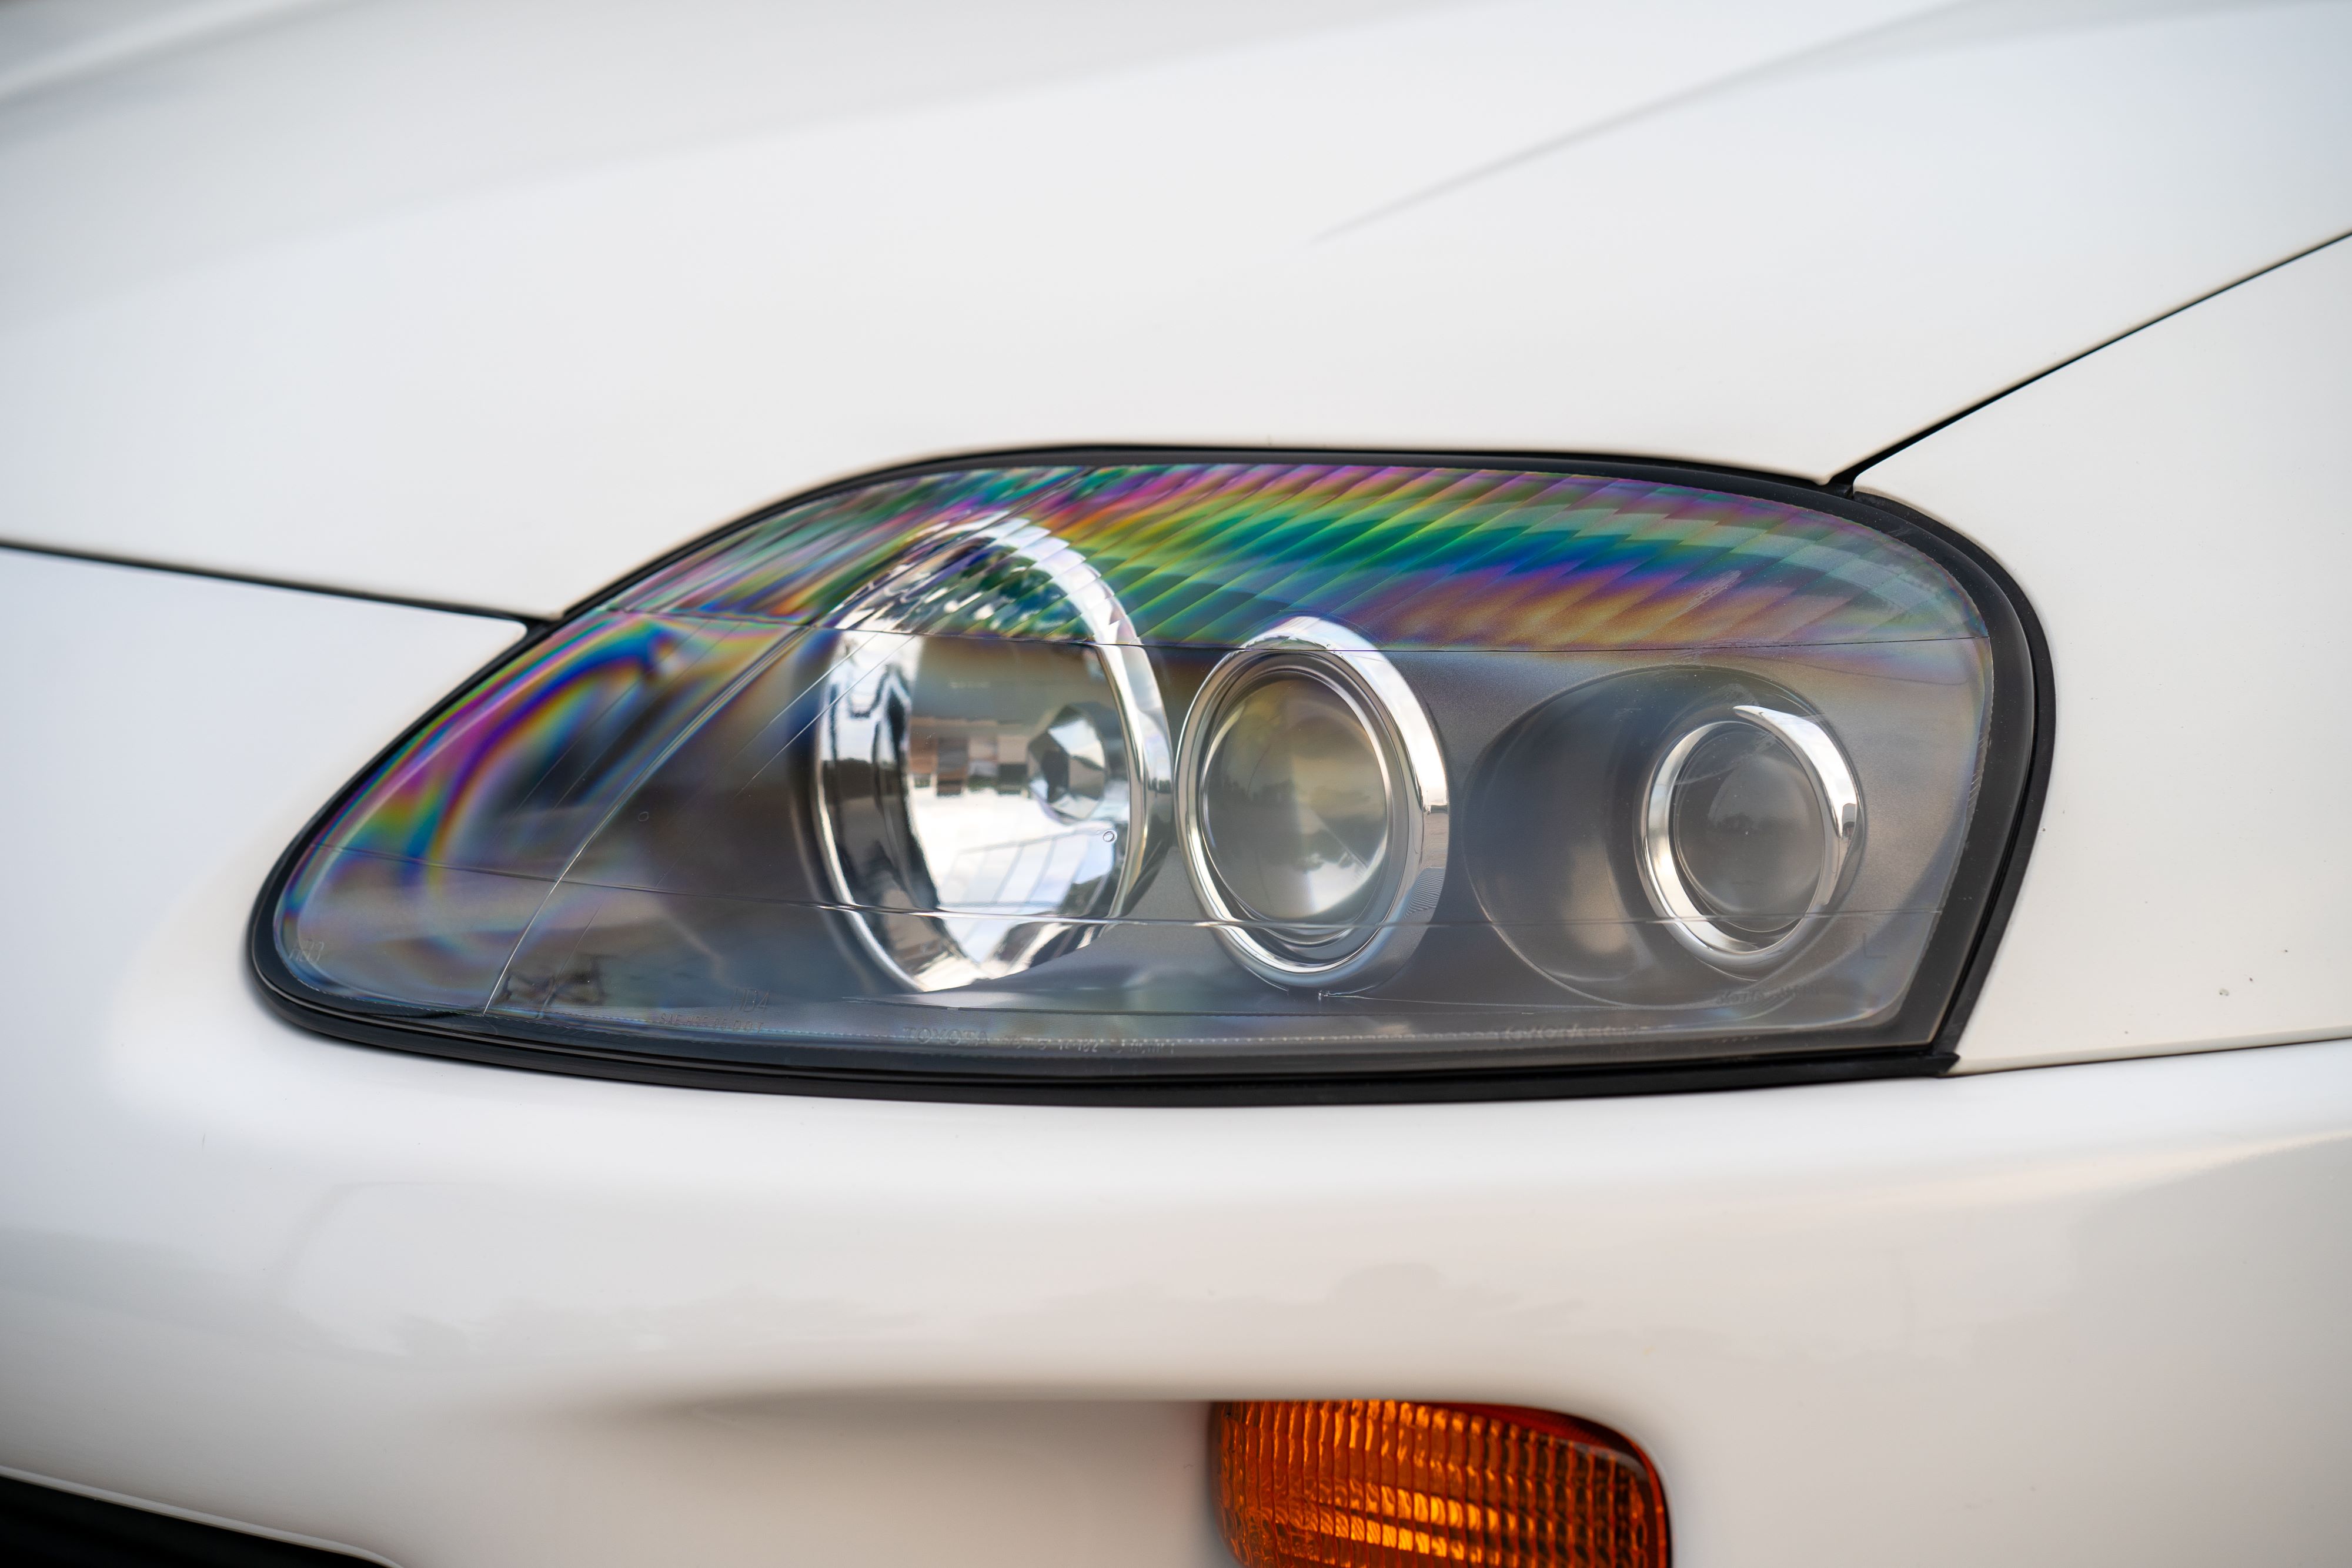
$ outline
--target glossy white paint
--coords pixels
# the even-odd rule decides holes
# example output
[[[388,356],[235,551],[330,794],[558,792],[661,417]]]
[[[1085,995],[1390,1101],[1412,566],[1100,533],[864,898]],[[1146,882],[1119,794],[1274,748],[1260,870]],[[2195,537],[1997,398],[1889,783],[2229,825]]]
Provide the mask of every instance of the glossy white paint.
[[[2054,766],[2042,827],[2012,921],[1961,1048],[1969,1067],[1997,1067],[2352,1034],[2352,931],[2342,904],[2352,878],[2352,820],[2341,803],[2352,765],[2344,674],[2352,667],[2352,505],[2338,456],[2352,423],[2352,241],[2297,260],[2067,367],[1872,468],[1860,482],[1960,527],[1991,549],[2020,581],[2045,624],[2058,694]]]
[[[0,1071],[0,1467],[366,1549],[407,1568],[687,1563],[1214,1565],[1201,1459],[1201,1402],[1218,1396],[1393,1394],[1538,1403],[1615,1423],[1650,1447],[1669,1483],[1680,1568],[2343,1562],[2352,1535],[2336,1473],[2352,1444],[2352,1367],[2339,1329],[2352,1275],[2352,1042],[1916,1082],[1705,1095],[1487,1105],[1132,1110],[901,1104],[648,1088],[499,1071],[341,1045],[279,1024],[257,1002],[239,958],[243,918],[267,864],[332,785],[506,634],[493,622],[0,552],[6,661],[14,758],[0,779],[8,901],[9,1044]]]
[[[730,516],[811,483],[940,451],[1092,440],[1617,451],[1824,476],[2105,336],[2352,225],[2352,5],[1985,0],[1929,14],[1909,0],[1472,5],[1269,37],[1343,10],[1225,8],[1171,39],[1134,20],[1082,26],[1042,4],[983,37],[940,8],[769,11],[595,7],[557,25],[530,5],[363,3],[308,9],[0,101],[0,535],[457,601],[548,612]]]

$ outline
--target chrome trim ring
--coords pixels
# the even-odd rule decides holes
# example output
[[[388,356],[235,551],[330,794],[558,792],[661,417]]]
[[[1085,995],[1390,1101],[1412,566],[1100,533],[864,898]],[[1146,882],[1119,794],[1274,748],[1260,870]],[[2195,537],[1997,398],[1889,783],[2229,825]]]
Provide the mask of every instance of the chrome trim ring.
[[[1451,801],[1444,753],[1427,712],[1396,667],[1360,634],[1334,622],[1302,616],[1284,619],[1220,660],[1196,695],[1183,726],[1176,773],[1176,827],[1194,890],[1232,957],[1258,977],[1287,988],[1329,992],[1369,988],[1393,974],[1410,957],[1435,911],[1447,858]],[[1380,762],[1388,810],[1388,835],[1373,897],[1364,918],[1342,928],[1290,932],[1255,916],[1229,894],[1213,862],[1202,821],[1202,781],[1230,701],[1273,673],[1306,677],[1331,691],[1360,724]]]
[[[1692,952],[1717,967],[1742,969],[1764,967],[1786,956],[1820,929],[1820,916],[1833,904],[1858,861],[1864,818],[1861,790],[1848,760],[1827,728],[1811,717],[1754,705],[1739,705],[1727,716],[1699,725],[1683,734],[1658,760],[1644,792],[1638,862],[1643,886],[1674,936]],[[1707,737],[1736,727],[1761,729],[1797,758],[1811,783],[1822,831],[1823,852],[1808,905],[1784,933],[1760,943],[1726,927],[1690,891],[1676,859],[1673,840],[1672,810],[1675,788],[1692,754]]]

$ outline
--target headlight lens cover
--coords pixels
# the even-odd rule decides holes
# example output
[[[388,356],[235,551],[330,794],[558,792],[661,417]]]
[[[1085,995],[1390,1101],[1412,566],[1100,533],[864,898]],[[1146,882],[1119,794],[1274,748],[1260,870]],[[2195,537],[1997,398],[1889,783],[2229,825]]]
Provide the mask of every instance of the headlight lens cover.
[[[1472,1073],[1549,1079],[1637,1064],[1783,1061],[1931,1048],[1980,936],[2025,796],[2035,685],[2020,613],[1989,571],[1941,535],[1879,508],[1787,486],[1626,466],[1113,455],[940,465],[840,486],[737,525],[525,643],[372,766],[287,855],[256,912],[254,957],[272,995],[304,1020],[362,1039],[625,1073],[806,1085],[1420,1083]]]

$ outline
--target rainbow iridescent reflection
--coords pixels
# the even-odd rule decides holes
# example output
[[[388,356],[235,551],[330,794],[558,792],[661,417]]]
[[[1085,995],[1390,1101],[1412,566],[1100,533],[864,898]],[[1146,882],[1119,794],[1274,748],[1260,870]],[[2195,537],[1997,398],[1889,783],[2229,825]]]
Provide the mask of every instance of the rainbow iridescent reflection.
[[[1982,622],[1947,573],[1919,555],[1854,522],[1774,501],[1653,481],[1510,470],[1291,464],[1019,467],[922,475],[862,486],[795,507],[747,533],[722,539],[619,596],[614,607],[815,624],[891,561],[918,529],[969,518],[1017,514],[1074,546],[1110,586],[1147,643],[1232,647],[1286,613],[1341,621],[1383,649],[1570,650],[1775,647],[1982,636]],[[997,634],[1034,635],[1016,618]]]

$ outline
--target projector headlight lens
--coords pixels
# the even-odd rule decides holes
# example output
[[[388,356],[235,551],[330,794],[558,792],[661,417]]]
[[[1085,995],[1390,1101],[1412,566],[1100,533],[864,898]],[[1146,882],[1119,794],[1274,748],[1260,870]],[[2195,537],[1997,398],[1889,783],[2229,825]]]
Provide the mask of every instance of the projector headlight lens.
[[[1448,801],[1443,754],[1426,715],[1395,667],[1359,635],[1333,622],[1301,616],[1286,620],[1221,661],[1194,698],[1180,764],[1179,816],[1195,889],[1232,954],[1246,969],[1279,985],[1328,990],[1369,984],[1400,967],[1419,940],[1444,882]]]
[[[1291,1094],[1464,1071],[1526,1073],[1929,1046],[1946,1024],[2018,825],[2033,728],[2033,675],[2020,619],[1990,571],[1941,537],[1874,506],[1794,488],[1654,471],[1412,462],[1112,459],[945,465],[838,486],[737,525],[523,644],[368,769],[289,852],[257,909],[253,956],[268,992],[302,1021],[379,1042],[604,1071],[759,1084],[922,1082],[945,1094],[996,1084],[1292,1083]]]
[[[1862,833],[1862,801],[1852,772],[1828,730],[1811,717],[1754,705],[1739,705],[1728,716],[1686,730],[1661,758],[1646,793],[1640,867],[1652,899],[1674,932],[1703,956],[1744,968],[1771,960],[1810,934],[1811,922],[1832,906]]]

